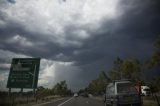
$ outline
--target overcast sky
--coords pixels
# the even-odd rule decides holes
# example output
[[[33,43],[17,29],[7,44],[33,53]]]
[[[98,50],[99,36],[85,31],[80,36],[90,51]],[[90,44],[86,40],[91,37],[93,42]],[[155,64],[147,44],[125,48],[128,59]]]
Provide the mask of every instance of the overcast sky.
[[[153,48],[153,41],[160,33],[160,0],[87,0],[0,0],[0,85],[0,89],[4,91],[6,84],[10,65],[12,58],[23,57],[41,57],[40,73],[38,85],[42,85],[46,87],[51,87],[59,81],[66,80],[70,88],[77,90],[86,86],[90,80],[95,79],[98,75],[100,71],[104,71],[107,73],[112,66],[113,60],[118,56],[123,59],[128,58],[136,58],[142,61],[149,57]]]

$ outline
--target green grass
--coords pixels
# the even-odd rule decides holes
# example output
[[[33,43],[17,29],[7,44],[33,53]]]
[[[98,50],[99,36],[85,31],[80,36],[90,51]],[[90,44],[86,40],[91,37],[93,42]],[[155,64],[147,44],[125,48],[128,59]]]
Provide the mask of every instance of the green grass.
[[[150,96],[151,97],[142,97],[143,102],[143,106],[158,106],[158,104],[156,100],[155,98],[154,100],[154,98]],[[102,101],[104,99],[102,97],[98,96],[92,98],[98,100]],[[158,98],[159,100],[160,103],[160,97]]]
[[[34,97],[32,101],[28,101],[30,102],[28,104],[24,103],[20,104],[22,103],[15,105],[18,106],[23,106],[34,105],[43,103],[48,102],[59,100],[63,98],[64,97],[58,96],[48,96],[41,99],[38,99],[36,103],[36,101]]]
[[[20,97],[18,97],[14,96],[14,98],[12,97],[13,98],[6,97],[3,99],[4,98],[0,98],[0,105],[11,106],[9,105],[14,104],[14,106],[29,106],[43,103],[48,102],[59,100],[63,98],[64,97],[58,96],[54,96],[56,95],[52,96],[48,96],[43,98],[39,98],[36,102],[36,98],[32,97],[34,96],[28,97],[28,98],[23,96],[23,97],[18,96]]]
[[[142,97],[143,101],[143,106],[158,106],[157,101],[152,97]],[[160,97],[159,100],[160,102]]]
[[[96,96],[95,99],[102,101],[103,99],[103,97]]]

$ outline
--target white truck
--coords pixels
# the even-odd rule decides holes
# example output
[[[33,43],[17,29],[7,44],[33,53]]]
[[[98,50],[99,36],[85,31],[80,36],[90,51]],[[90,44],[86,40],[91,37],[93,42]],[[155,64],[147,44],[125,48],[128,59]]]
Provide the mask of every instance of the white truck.
[[[142,95],[146,96],[150,96],[151,92],[149,87],[147,86],[141,86],[141,91]]]
[[[132,106],[140,106],[142,105],[142,101],[140,96],[138,92],[134,87],[130,81],[126,80],[117,80],[115,81],[111,82],[113,83],[109,83],[106,89],[106,92],[104,96],[104,100],[105,106],[111,105],[112,106],[125,106],[123,105],[127,106],[125,105],[129,106],[127,105]]]

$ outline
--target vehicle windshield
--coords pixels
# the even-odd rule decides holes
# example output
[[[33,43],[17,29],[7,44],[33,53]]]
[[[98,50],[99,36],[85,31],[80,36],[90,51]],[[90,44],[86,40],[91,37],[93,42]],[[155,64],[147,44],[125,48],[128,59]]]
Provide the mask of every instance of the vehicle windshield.
[[[131,83],[118,83],[117,86],[117,93],[137,93],[136,89],[133,87]]]
[[[83,106],[130,105],[141,105],[148,106],[148,104],[157,104],[160,97],[160,14],[160,0],[0,0],[0,106],[17,106],[33,105],[50,106]],[[158,96],[155,101],[151,96]],[[138,100],[143,96],[142,100]]]

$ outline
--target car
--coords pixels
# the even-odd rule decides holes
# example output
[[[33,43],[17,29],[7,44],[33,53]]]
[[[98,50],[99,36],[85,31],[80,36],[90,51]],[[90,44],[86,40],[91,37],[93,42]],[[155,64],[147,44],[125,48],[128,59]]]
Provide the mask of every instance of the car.
[[[89,97],[93,97],[93,95],[92,94],[88,94]]]
[[[78,97],[78,94],[76,93],[74,93],[74,97]]]
[[[139,94],[131,82],[132,81],[126,80],[117,80],[113,81],[111,84],[110,82],[106,88],[106,92],[104,98],[104,100],[105,106],[111,105],[112,106],[121,106],[128,105],[141,106],[142,104],[141,98]]]

